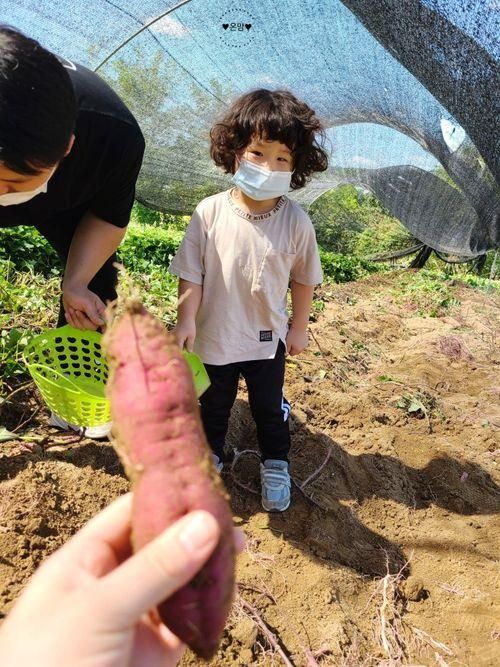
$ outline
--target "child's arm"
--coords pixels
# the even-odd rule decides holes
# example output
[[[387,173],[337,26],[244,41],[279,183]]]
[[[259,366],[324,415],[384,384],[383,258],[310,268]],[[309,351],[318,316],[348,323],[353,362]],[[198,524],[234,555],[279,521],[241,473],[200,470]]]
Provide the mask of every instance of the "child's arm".
[[[286,342],[287,352],[293,356],[298,354],[304,350],[308,344],[308,337],[307,330],[313,297],[314,285],[305,285],[292,280],[291,285],[292,315],[292,322],[286,338]]]
[[[177,342],[182,350],[185,346],[191,353],[196,335],[196,328],[195,319],[201,303],[203,293],[204,269],[204,260],[206,237],[203,220],[199,212],[200,204],[195,211],[186,230],[183,240],[169,267],[169,272],[179,277],[177,316],[177,324],[174,331]]]
[[[194,342],[196,335],[196,329],[195,318],[201,303],[203,290],[203,286],[183,279],[179,279],[178,296],[177,323],[175,330],[175,334],[178,345],[182,350],[185,346],[188,351],[192,351]]]

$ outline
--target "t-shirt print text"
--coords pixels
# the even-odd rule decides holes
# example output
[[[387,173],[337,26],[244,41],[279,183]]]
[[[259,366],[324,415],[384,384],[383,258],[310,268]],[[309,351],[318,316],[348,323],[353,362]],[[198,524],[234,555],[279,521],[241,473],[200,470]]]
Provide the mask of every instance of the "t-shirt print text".
[[[259,333],[259,341],[262,342],[268,342],[272,341],[272,331],[270,330],[261,330]]]

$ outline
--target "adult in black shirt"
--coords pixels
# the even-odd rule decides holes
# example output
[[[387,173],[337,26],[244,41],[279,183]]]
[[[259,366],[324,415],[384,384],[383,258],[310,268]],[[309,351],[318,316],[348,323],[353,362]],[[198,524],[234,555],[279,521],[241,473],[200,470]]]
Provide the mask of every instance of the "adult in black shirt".
[[[128,109],[111,88],[94,73],[79,65],[56,57],[33,40],[8,27],[0,27],[0,226],[33,225],[48,241],[66,264],[62,284],[62,304],[58,325],[69,323],[81,329],[97,329],[102,323],[106,300],[116,299],[116,250],[125,233],[134,199],[136,182],[144,153],[144,140],[138,124]]]

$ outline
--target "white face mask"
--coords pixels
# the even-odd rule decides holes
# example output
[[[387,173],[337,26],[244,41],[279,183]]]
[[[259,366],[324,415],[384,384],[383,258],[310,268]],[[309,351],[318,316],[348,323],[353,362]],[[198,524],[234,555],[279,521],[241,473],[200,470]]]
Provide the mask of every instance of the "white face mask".
[[[242,158],[238,169],[232,178],[232,182],[244,192],[249,197],[257,201],[262,201],[276,198],[289,193],[291,178],[293,172],[285,171],[271,171]]]
[[[57,167],[54,167],[46,181],[36,189],[31,191],[15,192],[0,195],[0,206],[6,206],[22,204],[32,199],[38,195],[47,192],[48,182],[53,175]]]

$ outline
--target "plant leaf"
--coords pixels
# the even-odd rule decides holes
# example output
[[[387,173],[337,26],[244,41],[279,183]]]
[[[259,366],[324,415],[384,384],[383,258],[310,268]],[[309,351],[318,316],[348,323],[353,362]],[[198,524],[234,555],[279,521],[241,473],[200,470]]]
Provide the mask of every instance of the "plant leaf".
[[[3,442],[11,440],[18,439],[19,437],[18,435],[9,431],[4,427],[0,426],[0,442]]]

